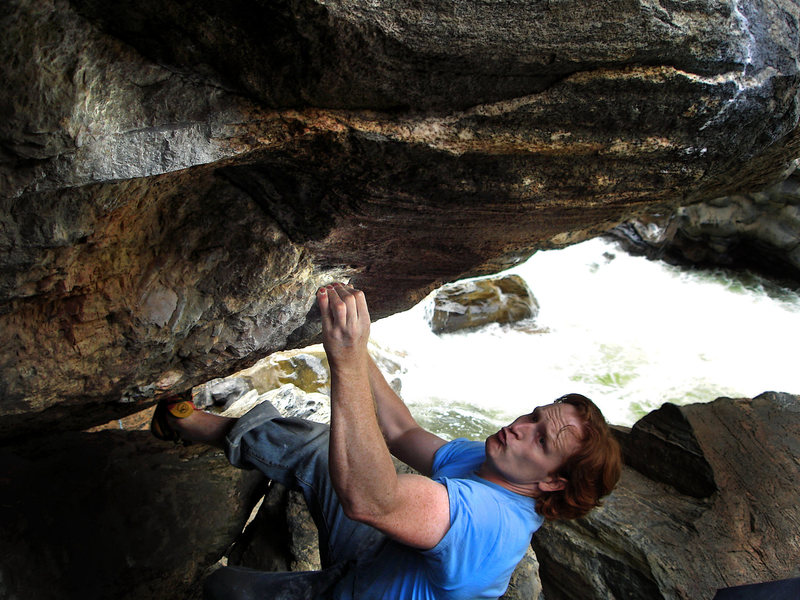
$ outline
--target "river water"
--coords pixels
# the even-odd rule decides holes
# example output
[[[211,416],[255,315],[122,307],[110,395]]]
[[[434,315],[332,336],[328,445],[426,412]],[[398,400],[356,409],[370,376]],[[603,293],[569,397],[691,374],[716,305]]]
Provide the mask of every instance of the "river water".
[[[430,331],[425,314],[433,301],[430,297],[409,311],[373,323],[372,340],[392,353],[401,366],[402,396],[422,425],[448,437],[465,436],[478,440],[536,406],[573,391],[592,397],[612,424],[628,425],[666,401],[680,404],[711,401],[720,396],[753,397],[767,390],[800,393],[800,350],[800,295],[752,275],[716,271],[691,271],[629,255],[610,242],[595,239],[561,250],[540,252],[510,271],[524,277],[541,306],[534,321],[507,326],[493,325],[477,331],[437,336]]]

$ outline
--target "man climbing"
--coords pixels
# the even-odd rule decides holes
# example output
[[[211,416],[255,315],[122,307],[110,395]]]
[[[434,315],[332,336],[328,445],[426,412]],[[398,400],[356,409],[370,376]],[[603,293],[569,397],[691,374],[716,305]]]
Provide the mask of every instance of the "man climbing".
[[[349,286],[334,284],[318,290],[317,299],[322,315],[323,343],[331,369],[331,427],[294,418],[282,418],[269,403],[259,405],[238,420],[192,410],[191,404],[160,402],[152,426],[158,437],[178,436],[223,447],[233,466],[259,469],[269,478],[302,491],[319,531],[323,571],[304,573],[268,573],[237,567],[221,567],[206,580],[205,593],[208,599],[305,598],[365,599],[453,599],[496,598],[504,593],[512,573],[544,518],[576,518],[595,508],[618,481],[621,468],[619,449],[596,405],[575,393],[520,417],[483,442],[447,441],[421,428],[381,374],[367,352],[370,318],[364,293]],[[419,475],[397,474],[389,453],[419,471]]]

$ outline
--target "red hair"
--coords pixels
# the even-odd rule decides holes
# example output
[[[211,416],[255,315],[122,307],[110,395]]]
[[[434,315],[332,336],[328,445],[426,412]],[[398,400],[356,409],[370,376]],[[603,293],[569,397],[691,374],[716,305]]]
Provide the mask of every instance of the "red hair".
[[[622,460],[619,444],[613,436],[603,415],[593,402],[580,394],[569,394],[560,398],[555,402],[569,404],[575,407],[583,424],[583,435],[580,449],[570,456],[554,475],[566,480],[565,488],[554,492],[541,492],[536,499],[536,510],[547,519],[572,519],[584,516],[592,509],[601,505],[601,498],[610,493],[620,478],[622,467]]]

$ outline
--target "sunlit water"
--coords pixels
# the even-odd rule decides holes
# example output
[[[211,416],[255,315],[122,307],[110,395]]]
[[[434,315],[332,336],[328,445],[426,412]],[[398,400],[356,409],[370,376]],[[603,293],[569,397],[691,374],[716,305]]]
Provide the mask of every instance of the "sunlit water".
[[[384,348],[398,353],[402,367],[402,397],[424,425],[446,436],[484,437],[520,414],[571,391],[592,397],[611,423],[628,425],[666,401],[680,404],[711,401],[720,396],[752,397],[768,390],[800,393],[800,369],[798,365],[800,330],[800,295],[749,275],[739,276],[721,271],[688,271],[624,253],[611,243],[596,239],[561,250],[536,253],[529,261],[509,271],[524,277],[541,306],[536,320],[511,326],[492,326],[473,332],[437,336],[430,331],[424,314],[430,298],[409,311],[374,323],[371,338]]]

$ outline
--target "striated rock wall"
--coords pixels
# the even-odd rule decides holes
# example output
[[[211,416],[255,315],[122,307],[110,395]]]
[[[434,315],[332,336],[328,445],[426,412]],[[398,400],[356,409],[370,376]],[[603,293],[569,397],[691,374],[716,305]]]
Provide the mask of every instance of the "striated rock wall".
[[[540,248],[563,246],[597,234],[653,205],[700,200],[763,186],[781,177],[798,153],[798,5],[794,0],[672,3],[626,0],[589,4],[578,0],[436,3],[295,0],[278,2],[10,0],[0,5],[0,71],[5,84],[0,94],[0,300],[0,438],[90,426],[138,409],[160,393],[179,390],[235,371],[276,350],[307,344],[319,330],[310,312],[314,287],[334,279],[348,279],[366,290],[376,317],[406,308],[439,283],[510,267]]]

